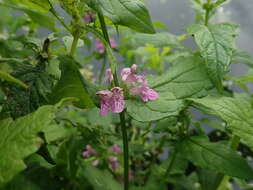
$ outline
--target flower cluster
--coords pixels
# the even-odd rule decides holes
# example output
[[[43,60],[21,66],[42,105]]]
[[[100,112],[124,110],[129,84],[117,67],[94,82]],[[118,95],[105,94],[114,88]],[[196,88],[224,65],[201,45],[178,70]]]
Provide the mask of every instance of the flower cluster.
[[[121,153],[122,153],[121,148],[116,144],[115,144],[109,148],[109,152],[114,155],[110,156],[109,155],[108,161],[112,170],[112,171],[116,171],[117,167],[118,169],[120,165],[118,158],[115,156],[117,155]],[[92,145],[86,145],[85,150],[82,154],[83,157],[85,158],[89,158],[93,156],[97,156],[98,152],[95,149],[90,146]],[[93,166],[97,166],[99,163],[99,159],[96,158],[95,160],[91,162],[92,167]]]
[[[102,44],[101,40],[97,39],[96,38],[95,47],[97,50],[99,54],[104,54],[105,52],[105,47],[103,43]],[[111,48],[116,48],[117,46],[117,44],[114,39],[110,38],[109,42],[110,41]]]
[[[124,68],[121,72],[121,79],[124,84],[130,89],[130,95],[137,96],[138,96],[145,102],[156,100],[158,96],[157,92],[152,89],[148,87],[148,83],[146,79],[144,74],[137,74],[137,65],[133,64],[130,68]],[[121,113],[124,109],[125,103],[123,89],[119,87],[115,87],[110,90],[105,90],[99,91],[96,93],[100,98],[100,114],[104,116],[105,115],[106,115],[111,111],[114,113]],[[110,69],[106,69],[106,80],[109,84],[113,81],[113,77],[112,73]]]

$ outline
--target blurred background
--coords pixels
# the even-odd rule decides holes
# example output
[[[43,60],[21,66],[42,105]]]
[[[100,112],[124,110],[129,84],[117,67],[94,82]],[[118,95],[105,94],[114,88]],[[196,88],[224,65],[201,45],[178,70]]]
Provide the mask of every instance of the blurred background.
[[[253,55],[253,18],[253,0],[231,0],[226,4],[222,7],[219,8],[217,13],[211,22],[215,23],[220,22],[230,22],[235,23],[240,25],[240,33],[237,39],[237,47],[243,50],[248,52],[252,57]],[[194,24],[194,11],[191,7],[191,0],[146,0],[146,4],[150,12],[151,16],[154,21],[159,21],[165,24],[168,28],[171,33],[179,35],[185,33],[185,27],[190,24]],[[240,64],[233,64],[231,70],[231,75],[239,75],[243,74],[249,70],[247,66]],[[190,47],[194,48],[195,46],[193,41],[188,41],[187,43]],[[240,89],[236,87],[236,91],[240,91]],[[250,90],[253,90],[252,86]]]

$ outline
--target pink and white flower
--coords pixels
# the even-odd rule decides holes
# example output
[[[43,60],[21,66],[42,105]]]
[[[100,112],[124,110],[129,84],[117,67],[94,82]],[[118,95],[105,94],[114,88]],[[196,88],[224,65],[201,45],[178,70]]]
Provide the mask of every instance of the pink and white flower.
[[[97,39],[96,39],[95,46],[96,50],[97,48],[98,53],[102,54],[105,53],[105,47],[102,41],[101,43],[101,40]],[[112,48],[116,48],[117,46],[117,44],[115,40],[113,39],[108,40],[110,41],[111,47]]]
[[[86,158],[87,158],[93,155],[97,154],[97,151],[90,146],[91,145],[86,145],[86,149],[85,150],[82,154],[83,157]]]
[[[103,116],[107,115],[111,110],[114,113],[120,113],[124,110],[125,102],[124,98],[123,89],[119,87],[115,87],[110,90],[111,91],[107,90],[99,91],[95,94],[99,95],[100,99],[100,114]]]
[[[115,154],[120,154],[122,151],[119,145],[115,144],[114,145],[110,147],[110,151]]]
[[[152,89],[148,87],[147,82],[145,82],[141,85],[131,89],[130,92],[133,95],[139,95],[144,102],[147,102],[151,100],[152,101],[157,99],[158,97],[158,93]]]
[[[113,156],[109,157],[109,162],[113,171],[116,171],[117,168],[119,168],[119,164],[118,159],[117,157],[111,157]]]

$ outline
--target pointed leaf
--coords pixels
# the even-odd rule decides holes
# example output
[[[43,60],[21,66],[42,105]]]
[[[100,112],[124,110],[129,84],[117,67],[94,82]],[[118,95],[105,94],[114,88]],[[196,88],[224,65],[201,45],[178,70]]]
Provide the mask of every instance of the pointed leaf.
[[[115,25],[121,25],[126,26],[130,28],[139,32],[148,33],[155,33],[155,31],[148,11],[143,2],[142,2],[138,0],[99,0],[95,1],[93,0],[89,0],[89,4],[96,9],[96,6],[100,6],[102,10],[104,15],[110,18]]]
[[[82,108],[87,108],[94,107],[94,104],[88,92],[86,84],[83,80],[84,80],[80,73],[79,69],[76,64],[74,60],[72,58],[65,56],[63,56],[59,58],[59,59],[61,63],[61,71],[62,71],[60,80],[54,89],[50,97],[52,103],[54,104],[60,101],[61,99],[66,98],[75,97],[73,98],[78,98],[79,100],[80,101],[75,104],[76,105]]]
[[[231,149],[227,146],[220,142],[214,143],[209,142],[206,138],[195,136],[196,137],[187,138],[183,140],[183,141],[179,143],[178,148],[183,155],[197,166],[207,169],[213,170],[230,176],[246,179],[253,179],[253,172],[248,164],[238,153]]]
[[[232,130],[233,133],[241,138],[243,142],[247,145],[253,150],[253,110],[250,103],[247,100],[240,98],[220,97],[222,98],[210,97],[205,97],[207,98],[199,99],[191,99],[193,102],[194,107],[196,107],[206,113],[214,115],[219,117],[226,121],[229,129]]]
[[[168,92],[173,94],[178,99],[189,97],[198,97],[207,95],[207,90],[211,88],[212,85],[208,77],[204,66],[203,61],[200,57],[187,56],[185,57],[180,57],[176,59],[173,63],[172,67],[164,74],[160,76],[154,76],[149,78],[149,84],[151,88],[156,90],[156,91],[164,93]]]
[[[188,33],[194,35],[196,42],[200,49],[201,53],[205,60],[205,64],[208,72],[209,77],[218,90],[222,90],[222,82],[224,73],[228,71],[231,62],[233,51],[235,47],[235,40],[237,25],[225,23],[220,24],[215,24],[207,26],[199,24],[193,25],[188,28]]]

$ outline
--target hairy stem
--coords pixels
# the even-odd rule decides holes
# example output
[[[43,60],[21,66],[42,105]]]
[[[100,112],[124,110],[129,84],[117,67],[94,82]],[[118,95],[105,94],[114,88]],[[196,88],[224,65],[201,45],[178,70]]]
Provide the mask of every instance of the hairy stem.
[[[71,49],[69,55],[73,57],[76,51],[78,43],[79,37],[79,31],[77,30],[73,35],[73,41],[71,47]]]
[[[128,190],[129,186],[129,155],[128,142],[128,138],[126,126],[125,116],[125,112],[123,111],[124,112],[120,113],[120,118],[121,128],[123,140],[123,146],[124,162],[124,190]]]
[[[64,27],[68,32],[71,32],[71,30],[65,23],[63,19],[59,16],[54,8],[52,2],[51,4],[50,0],[47,0],[47,2],[48,2],[50,6],[50,10],[49,10],[55,17]]]
[[[99,84],[101,85],[103,81],[102,80],[102,79],[104,75],[107,61],[107,57],[105,56],[104,55],[103,62],[100,72],[99,77]]]

